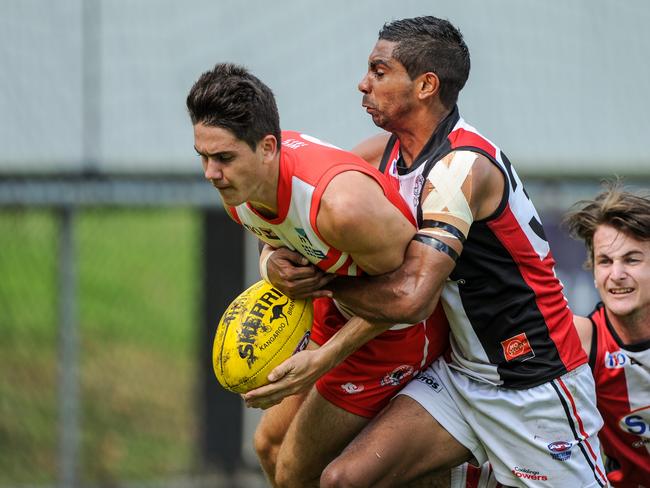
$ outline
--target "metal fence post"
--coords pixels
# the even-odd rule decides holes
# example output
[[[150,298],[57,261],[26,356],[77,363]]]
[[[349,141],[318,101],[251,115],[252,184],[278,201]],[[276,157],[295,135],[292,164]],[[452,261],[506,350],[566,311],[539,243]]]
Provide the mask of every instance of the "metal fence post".
[[[242,402],[238,395],[226,391],[218,384],[212,369],[212,345],[217,324],[221,315],[230,303],[244,288],[244,230],[232,222],[227,214],[221,210],[206,209],[202,215],[203,247],[202,271],[203,275],[202,298],[203,331],[200,336],[200,375],[202,386],[201,397],[201,434],[200,445],[202,461],[206,467],[223,469],[231,474],[242,466]]]
[[[76,307],[77,303],[76,290],[76,276],[74,234],[74,221],[75,215],[72,207],[65,207],[60,210],[59,229],[59,297],[59,405],[59,487],[64,488],[71,488],[77,486],[78,459],[79,399],[78,370],[78,345]]]

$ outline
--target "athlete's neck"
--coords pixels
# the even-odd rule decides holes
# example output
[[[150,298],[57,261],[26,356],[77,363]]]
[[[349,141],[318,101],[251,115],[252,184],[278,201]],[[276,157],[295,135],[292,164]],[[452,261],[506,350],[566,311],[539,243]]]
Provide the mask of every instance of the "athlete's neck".
[[[625,316],[617,316],[608,311],[609,321],[622,342],[627,345],[636,344],[650,340],[650,309],[643,309]]]
[[[441,122],[446,118],[450,111],[446,109],[438,110],[430,109],[426,111],[422,110],[416,113],[409,115],[405,122],[391,131],[397,136],[400,142],[400,149],[402,157],[407,168],[411,167]]]
[[[278,150],[276,157],[265,166],[263,171],[257,181],[258,183],[257,190],[249,201],[249,205],[265,218],[272,218],[277,217],[278,210],[280,171],[280,154]]]

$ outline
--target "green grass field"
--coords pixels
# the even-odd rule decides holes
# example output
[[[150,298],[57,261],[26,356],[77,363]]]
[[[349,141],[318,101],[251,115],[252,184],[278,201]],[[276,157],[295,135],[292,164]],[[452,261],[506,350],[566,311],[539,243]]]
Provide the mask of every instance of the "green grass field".
[[[80,475],[83,483],[110,483],[118,480],[157,479],[193,470],[197,424],[196,358],[199,296],[199,229],[197,215],[190,210],[125,210],[85,210],[78,213],[75,225],[78,288],[79,374],[81,397]],[[56,481],[58,452],[57,369],[58,314],[57,287],[58,226],[56,213],[46,210],[2,210],[0,219],[0,485],[47,483]]]

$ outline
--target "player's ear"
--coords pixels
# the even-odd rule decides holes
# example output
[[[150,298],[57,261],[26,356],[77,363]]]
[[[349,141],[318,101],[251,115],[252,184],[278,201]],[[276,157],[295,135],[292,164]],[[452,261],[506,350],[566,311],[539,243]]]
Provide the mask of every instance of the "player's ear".
[[[418,98],[423,99],[431,97],[439,94],[440,88],[440,81],[438,77],[435,73],[431,72],[426,72],[419,76],[417,82]]]
[[[278,142],[275,136],[271,134],[267,134],[259,143],[263,154],[264,161],[269,162],[273,160],[275,156],[278,149]]]

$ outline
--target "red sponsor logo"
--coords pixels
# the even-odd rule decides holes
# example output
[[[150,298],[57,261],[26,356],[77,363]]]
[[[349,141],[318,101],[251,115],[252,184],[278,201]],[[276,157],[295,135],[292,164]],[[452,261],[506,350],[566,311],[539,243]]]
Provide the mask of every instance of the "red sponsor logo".
[[[525,333],[522,333],[501,342],[506,361],[510,361],[523,356],[532,357],[534,357],[534,353]]]
[[[516,477],[524,479],[544,481],[548,481],[548,476],[543,474],[538,471],[525,468],[514,467],[511,471]]]

